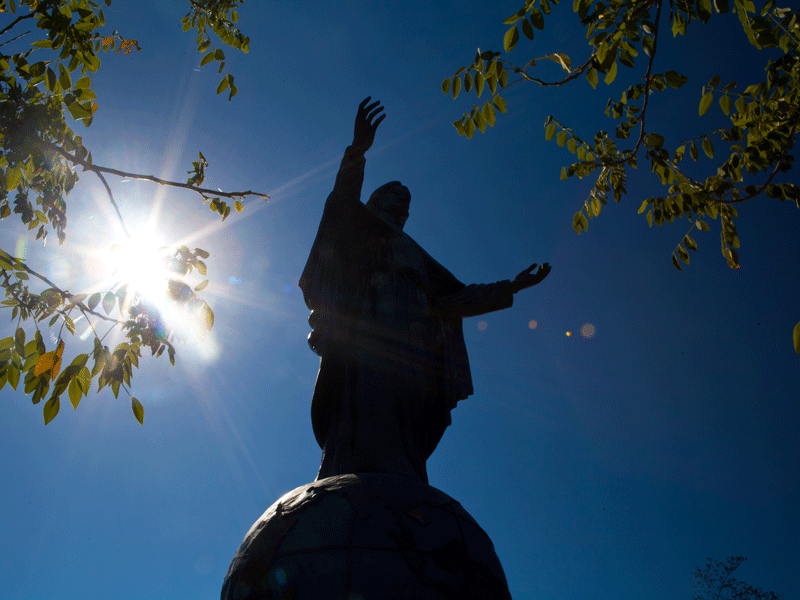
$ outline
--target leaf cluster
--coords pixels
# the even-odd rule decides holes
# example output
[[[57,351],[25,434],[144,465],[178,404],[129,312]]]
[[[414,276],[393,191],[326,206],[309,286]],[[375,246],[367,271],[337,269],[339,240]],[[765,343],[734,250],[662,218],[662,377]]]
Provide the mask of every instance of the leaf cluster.
[[[615,81],[619,65],[634,69],[641,54],[647,59],[643,82],[627,87],[616,102],[609,98],[605,113],[615,122],[613,138],[604,130],[598,131],[591,142],[584,141],[575,132],[549,115],[545,121],[545,138],[574,153],[578,161],[562,169],[561,179],[596,174],[596,181],[583,206],[573,217],[573,226],[578,233],[588,229],[588,220],[598,216],[610,195],[618,203],[626,193],[626,168],[636,168],[639,151],[643,149],[651,171],[667,189],[666,195],[644,199],[640,208],[650,226],[686,217],[691,226],[672,254],[673,265],[689,264],[689,250],[698,250],[690,230],[708,230],[708,225],[700,217],[720,218],[722,254],[731,268],[738,268],[740,243],[734,223],[737,211],[730,205],[760,196],[793,201],[800,207],[800,188],[792,182],[778,182],[779,176],[790,170],[794,160],[792,152],[800,121],[800,27],[798,11],[775,7],[774,0],[768,1],[758,15],[751,0],[731,0],[744,32],[755,49],[779,48],[784,55],[766,66],[766,80],[748,85],[740,91],[735,81],[719,88],[720,78],[715,76],[702,90],[698,113],[703,116],[717,99],[721,111],[731,120],[731,127],[703,133],[678,145],[672,152],[665,147],[665,136],[646,127],[647,104],[651,93],[680,89],[689,79],[673,69],[653,74],[652,67],[657,50],[662,5],[668,7],[672,36],[683,35],[690,23],[707,24],[714,13],[729,12],[729,2],[720,0],[674,0],[668,4],[660,0],[573,0],[573,9],[585,27],[591,55],[576,69],[564,53],[555,53],[531,60],[521,68],[491,51],[479,51],[471,67],[463,67],[442,83],[442,91],[457,97],[462,87],[480,97],[487,74],[494,76],[490,99],[453,123],[460,134],[470,138],[476,129],[485,132],[486,112],[503,88],[522,81],[561,86],[583,75],[594,89],[602,76],[606,85]],[[519,30],[532,41],[534,29],[541,29],[551,8],[547,1],[527,0],[524,6],[503,23],[510,26],[503,39],[504,50],[509,53],[520,40]],[[687,149],[694,163],[699,159],[698,145],[708,158],[725,157],[704,181],[692,177],[680,166]],[[544,57],[559,64],[566,74],[562,80],[546,81],[533,76],[534,69]],[[518,77],[508,82],[508,71]],[[766,182],[755,177],[766,172]]]
[[[44,398],[54,380],[50,397],[43,409],[45,425],[58,414],[60,396],[66,390],[74,409],[83,395],[87,395],[93,379],[97,378],[97,392],[109,385],[116,398],[121,387],[128,391],[134,368],[138,367],[142,347],[148,347],[153,355],[159,358],[166,350],[171,363],[175,364],[175,349],[171,341],[179,335],[170,328],[158,310],[125,283],[117,283],[112,291],[72,294],[57,287],[27,266],[24,262],[0,249],[0,279],[6,295],[0,307],[10,309],[12,319],[17,319],[16,335],[0,341],[0,390],[7,383],[16,390],[21,377],[25,383],[24,392],[31,395],[34,405]],[[208,286],[207,278],[192,289],[182,279],[196,269],[203,277],[208,273],[204,260],[210,255],[199,247],[192,250],[185,246],[179,246],[164,255],[164,265],[171,274],[165,283],[172,306],[195,324],[194,329],[202,337],[213,327],[214,315],[209,305],[194,293]],[[78,318],[85,318],[94,337],[93,368],[88,370],[88,354],[79,354],[68,368],[61,371],[65,332],[74,336]],[[55,350],[47,350],[38,324],[48,319],[48,329],[60,324]],[[102,342],[114,329],[119,329],[127,341],[120,343],[112,350]],[[37,294],[29,289],[30,274],[51,286]],[[31,320],[36,328],[33,341],[26,343],[26,333],[21,323]],[[140,402],[131,396],[134,414],[141,423],[144,411]],[[109,329],[101,336],[96,328],[103,322],[110,323]]]
[[[213,47],[209,29],[225,44],[246,54],[249,50],[249,38],[243,35],[236,25],[239,18],[238,13],[235,9],[242,3],[238,0],[190,0],[190,10],[182,20],[183,30],[188,31],[194,28],[198,31],[197,44],[197,52],[204,55],[200,62],[201,67],[206,65],[213,61],[218,62],[218,73],[224,75],[216,90],[217,94],[229,90],[229,101],[238,93],[238,89],[235,85],[233,75],[225,73],[225,55],[222,49]]]
[[[54,232],[61,243],[66,239],[67,196],[80,179],[74,167],[78,165],[100,177],[124,230],[124,223],[104,174],[148,180],[159,184],[185,188],[200,194],[224,220],[231,209],[220,197],[234,198],[236,211],[244,209],[240,200],[256,192],[222,192],[201,188],[208,163],[201,152],[186,184],[96,165],[81,138],[71,129],[71,122],[78,121],[90,127],[99,105],[92,83],[101,66],[100,55],[110,50],[122,55],[143,50],[136,41],[107,28],[103,8],[111,5],[112,0],[0,0],[0,10],[16,17],[0,30],[0,220],[15,214],[45,243],[49,232]],[[96,377],[99,391],[108,385],[116,397],[121,387],[127,391],[134,367],[138,367],[142,347],[148,347],[156,357],[166,352],[174,365],[176,331],[171,331],[159,311],[123,282],[89,293],[71,294],[35,271],[25,262],[0,250],[0,284],[5,297],[0,306],[8,309],[17,323],[16,335],[0,342],[0,388],[8,383],[15,389],[22,378],[25,392],[37,403],[52,392],[44,407],[45,424],[57,415],[60,395],[66,391],[75,408]],[[247,52],[250,40],[236,28],[238,0],[189,0],[189,12],[183,20],[184,31],[196,29],[203,66],[216,59],[223,77],[216,93],[229,90],[229,100],[237,91],[232,75],[224,73],[224,52],[212,47],[212,35],[233,48]],[[182,280],[195,269],[205,278],[207,251],[181,246],[165,252],[164,261],[171,274],[164,284],[174,312],[182,314],[201,338],[213,327],[214,315],[209,305],[195,294],[208,286],[207,278],[192,288]],[[66,334],[74,334],[76,321],[85,318],[94,337],[93,368],[88,368],[89,354],[79,354],[68,368],[60,369]],[[38,325],[48,318],[50,328],[59,326],[56,349],[47,350]],[[102,343],[115,328],[126,340],[112,349]],[[132,396],[132,409],[138,421],[143,422],[143,406]],[[34,325],[33,339],[25,344],[25,326]],[[44,290],[29,288],[31,277],[42,282]],[[3,53],[4,47],[18,48],[11,55]],[[33,30],[21,31],[27,23],[35,25]],[[109,325],[105,333],[98,332],[99,325]],[[35,40],[25,40],[35,30]]]

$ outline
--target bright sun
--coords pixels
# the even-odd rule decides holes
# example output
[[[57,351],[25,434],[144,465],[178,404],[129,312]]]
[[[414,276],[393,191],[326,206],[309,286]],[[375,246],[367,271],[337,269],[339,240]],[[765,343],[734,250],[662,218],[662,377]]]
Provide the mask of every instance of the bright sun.
[[[170,252],[164,246],[159,236],[154,232],[138,232],[129,239],[125,239],[116,244],[112,245],[105,258],[109,271],[109,277],[114,280],[127,285],[130,292],[136,291],[143,297],[156,304],[161,304],[165,298],[168,272],[164,264],[164,258]]]

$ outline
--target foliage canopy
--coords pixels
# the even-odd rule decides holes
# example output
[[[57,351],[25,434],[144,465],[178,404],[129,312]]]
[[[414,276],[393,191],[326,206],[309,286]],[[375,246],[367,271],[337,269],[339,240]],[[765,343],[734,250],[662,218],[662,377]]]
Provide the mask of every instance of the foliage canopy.
[[[467,139],[494,126],[498,113],[507,113],[507,104],[501,93],[510,86],[524,82],[547,86],[564,86],[583,77],[596,89],[601,77],[608,86],[614,82],[621,67],[642,71],[641,82],[623,89],[618,101],[609,98],[604,113],[615,122],[613,136],[601,129],[590,140],[550,115],[544,120],[545,139],[567,149],[578,161],[561,169],[561,179],[597,177],[582,207],[573,216],[573,227],[578,234],[588,230],[588,220],[599,216],[610,195],[618,203],[626,193],[628,169],[637,167],[641,151],[664,190],[663,195],[645,198],[638,209],[650,226],[687,220],[689,224],[671,256],[677,270],[690,263],[690,251],[697,251],[696,231],[707,232],[711,228],[706,219],[720,220],[721,251],[730,268],[738,269],[740,243],[735,224],[737,204],[760,197],[794,202],[800,209],[800,187],[787,179],[794,160],[794,142],[800,128],[800,10],[780,7],[770,0],[759,10],[751,0],[573,0],[572,8],[585,28],[589,46],[588,57],[576,66],[565,52],[556,52],[533,58],[523,64],[513,62],[499,52],[478,50],[471,65],[462,67],[442,82],[442,91],[457,99],[462,89],[485,100],[452,124]],[[715,76],[703,86],[697,113],[703,117],[715,103],[729,120],[731,126],[699,133],[667,149],[664,135],[648,127],[648,102],[652,93],[679,90],[689,79],[674,69],[653,73],[659,38],[668,22],[673,37],[686,34],[687,27],[706,25],[715,13],[735,12],[749,43],[758,50],[775,48],[779,57],[767,60],[764,80],[741,84]],[[504,51],[509,54],[520,42],[520,32],[531,41],[560,2],[556,0],[527,0],[519,10],[505,20]],[[716,163],[703,180],[691,175],[682,164],[686,157],[697,163],[701,152]],[[564,72],[562,78],[549,82],[538,76],[537,68],[552,61]],[[800,322],[793,335],[795,351],[800,353]]]
[[[127,235],[126,227],[104,174],[140,179],[195,191],[223,221],[232,209],[222,198],[234,199],[234,209],[242,211],[242,199],[252,195],[267,197],[254,192],[222,192],[202,187],[207,161],[200,152],[184,184],[96,165],[82,139],[71,127],[79,121],[89,128],[99,105],[92,85],[101,67],[100,54],[116,50],[117,54],[141,50],[136,39],[128,39],[106,25],[103,6],[110,6],[113,0],[104,0],[102,5],[92,0],[0,0],[0,13],[15,18],[0,30],[0,46],[21,47],[10,55],[0,53],[0,219],[10,218],[13,212],[44,243],[51,231],[62,244],[66,237],[68,195],[80,179],[75,167],[94,173],[101,181]],[[6,298],[0,303],[17,322],[16,335],[0,340],[0,390],[7,384],[16,390],[21,380],[34,404],[46,399],[42,411],[46,425],[59,413],[61,395],[66,392],[74,409],[96,379],[99,391],[108,385],[116,397],[121,387],[131,396],[132,412],[142,424],[144,407],[128,390],[134,367],[138,367],[143,346],[159,357],[165,350],[174,365],[176,349],[171,342],[178,332],[172,330],[159,310],[138,291],[122,280],[108,289],[91,289],[75,295],[37,272],[22,258],[0,249],[0,284]],[[237,29],[239,0],[189,0],[188,12],[182,21],[184,31],[197,30],[197,51],[203,54],[201,66],[216,61],[221,78],[216,94],[227,91],[229,101],[237,92],[233,75],[226,72],[224,51],[215,45],[219,42],[247,53],[250,40]],[[207,279],[193,288],[183,281],[194,269],[205,277],[208,251],[180,246],[161,250],[160,260],[164,270],[164,291],[172,308],[191,320],[201,336],[213,326],[214,316],[211,307],[195,293],[207,286]],[[66,333],[75,334],[75,320],[86,317],[95,341],[91,352],[76,355],[68,367],[61,368]],[[47,319],[49,327],[59,327],[54,349],[49,349],[39,325]],[[116,329],[125,340],[112,349],[103,342]],[[38,281],[34,290],[31,277]]]

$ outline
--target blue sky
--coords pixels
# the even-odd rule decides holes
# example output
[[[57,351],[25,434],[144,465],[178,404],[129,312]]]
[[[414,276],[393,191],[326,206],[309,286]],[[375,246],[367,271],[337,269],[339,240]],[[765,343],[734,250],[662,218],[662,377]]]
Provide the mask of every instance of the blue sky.
[[[453,423],[427,466],[431,484],[456,498],[491,536],[515,598],[691,598],[693,568],[709,557],[750,556],[736,574],[750,583],[792,598],[800,595],[795,569],[800,557],[800,437],[800,359],[792,350],[791,329],[800,318],[796,274],[798,209],[763,197],[739,207],[740,271],[730,271],[719,252],[717,221],[681,273],[672,268],[670,254],[689,226],[687,221],[651,230],[637,210],[642,198],[661,192],[645,165],[630,176],[629,196],[609,207],[578,237],[570,225],[591,186],[590,180],[559,181],[559,171],[573,156],[544,139],[543,121],[550,113],[586,138],[613,126],[601,112],[636,77],[623,70],[612,88],[581,81],[562,89],[515,86],[505,94],[509,109],[485,135],[459,139],[451,123],[474,104],[474,98],[442,96],[440,81],[473,58],[476,47],[500,50],[506,17],[522,2],[251,2],[240,9],[241,27],[252,40],[249,55],[225,50],[240,93],[230,102],[213,94],[219,79],[212,67],[199,70],[193,35],[180,32],[183,3],[117,1],[105,11],[109,26],[139,41],[141,53],[105,56],[95,83],[100,107],[84,138],[97,164],[182,180],[199,150],[210,160],[206,184],[228,190],[254,189],[271,195],[269,204],[254,198],[222,225],[194,196],[133,181],[109,180],[130,230],[144,225],[153,213],[164,242],[181,241],[210,250],[208,299],[217,317],[207,342],[178,345],[178,364],[145,358],[134,378],[134,393],[145,406],[145,426],[138,425],[124,395],[90,394],[74,412],[65,401],[57,418],[45,428],[40,407],[7,387],[0,391],[0,584],[10,598],[217,598],[229,562],[252,521],[284,493],[315,478],[321,456],[310,427],[310,401],[319,360],[306,345],[308,311],[296,286],[343,151],[350,141],[357,103],[369,95],[385,103],[387,117],[368,156],[364,195],[388,180],[401,180],[413,193],[407,232],[461,280],[470,283],[510,278],[533,262],[549,261],[554,270],[542,285],[519,294],[510,310],[464,321],[476,393],[453,410]],[[715,74],[747,84],[761,79],[765,55],[749,48],[734,14],[676,40],[664,29],[654,70],[676,69],[690,77],[683,89],[653,96],[649,111],[652,127],[673,143],[725,123],[717,107],[697,118],[701,87]],[[0,229],[0,248],[28,255],[31,264],[77,293],[102,273],[101,256],[119,239],[99,182],[85,174],[69,198],[68,243],[39,248],[11,218]],[[555,8],[533,43],[523,38],[509,58],[526,59],[562,50],[581,63],[589,50],[567,2]],[[77,339],[67,339],[66,355],[86,351]],[[3,324],[0,335],[11,335],[14,324]]]

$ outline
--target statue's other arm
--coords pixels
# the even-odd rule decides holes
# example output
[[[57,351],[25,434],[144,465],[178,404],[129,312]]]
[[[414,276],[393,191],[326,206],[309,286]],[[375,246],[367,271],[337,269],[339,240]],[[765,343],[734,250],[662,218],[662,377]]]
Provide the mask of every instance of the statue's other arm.
[[[549,263],[545,263],[536,270],[537,265],[533,264],[527,269],[518,274],[513,281],[505,280],[490,284],[474,284],[467,286],[456,292],[436,299],[434,303],[435,310],[448,315],[462,318],[479,315],[511,307],[513,303],[513,297],[515,293],[539,283],[547,276],[551,269]]]

